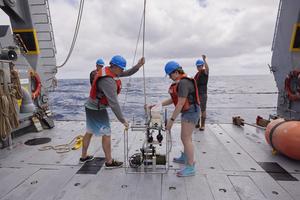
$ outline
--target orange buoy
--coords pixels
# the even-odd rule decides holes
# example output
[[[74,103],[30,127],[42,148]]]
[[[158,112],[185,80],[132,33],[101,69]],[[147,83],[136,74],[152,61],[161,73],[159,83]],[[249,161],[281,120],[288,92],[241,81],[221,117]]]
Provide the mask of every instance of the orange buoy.
[[[272,146],[273,150],[275,150],[293,159],[300,160],[300,121],[286,121],[283,119],[278,119],[271,121],[268,125],[265,132],[265,137],[268,143]]]
[[[30,71],[31,81],[33,82],[34,88],[32,88],[32,99],[35,100],[41,93],[41,81],[40,77],[37,72],[33,71]]]

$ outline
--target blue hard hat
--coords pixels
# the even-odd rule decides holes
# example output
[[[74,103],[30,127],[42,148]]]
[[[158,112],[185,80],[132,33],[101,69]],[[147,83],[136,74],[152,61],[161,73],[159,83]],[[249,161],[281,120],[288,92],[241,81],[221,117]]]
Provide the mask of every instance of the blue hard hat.
[[[198,59],[195,64],[197,66],[204,65],[205,64],[203,60],[199,59]]]
[[[96,65],[105,65],[104,60],[101,58],[100,58],[96,61]]]
[[[125,58],[121,57],[123,56],[117,55],[115,56],[113,56],[110,62],[110,63],[115,65],[119,67],[124,70],[125,70],[126,66],[126,62]]]
[[[177,69],[182,67],[180,67],[180,66],[177,62],[173,61],[169,61],[165,66],[165,71],[167,75],[169,75]]]

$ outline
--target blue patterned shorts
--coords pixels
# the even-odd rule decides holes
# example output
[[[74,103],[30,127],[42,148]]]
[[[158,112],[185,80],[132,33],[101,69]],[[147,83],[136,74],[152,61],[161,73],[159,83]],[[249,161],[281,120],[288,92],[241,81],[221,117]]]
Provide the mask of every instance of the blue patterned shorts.
[[[98,110],[94,110],[87,108],[85,108],[86,114],[86,132],[89,133],[93,134],[96,136],[101,136],[105,135],[110,136],[111,134],[111,130],[108,113],[106,109]]]

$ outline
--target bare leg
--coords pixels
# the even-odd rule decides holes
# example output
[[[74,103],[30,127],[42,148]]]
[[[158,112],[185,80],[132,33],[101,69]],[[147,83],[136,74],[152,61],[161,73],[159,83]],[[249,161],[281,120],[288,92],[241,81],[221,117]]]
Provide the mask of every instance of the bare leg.
[[[203,130],[205,126],[206,112],[206,111],[202,112],[201,113],[201,124],[200,128],[203,128]]]
[[[195,125],[195,124],[187,122],[181,122],[181,138],[184,148],[184,153],[186,154],[187,158],[187,162],[189,165],[193,165],[194,163],[194,149],[192,141],[192,133],[194,129]]]
[[[105,154],[105,159],[107,163],[111,163],[112,159],[111,152],[111,136],[107,136],[105,135],[103,136],[102,137],[102,147]]]
[[[83,138],[82,154],[81,156],[82,158],[86,158],[87,156],[87,152],[92,136],[92,134],[90,133],[86,133]]]
[[[200,115],[199,118],[198,122],[196,123],[195,128],[200,128],[200,124],[201,114],[198,115]]]

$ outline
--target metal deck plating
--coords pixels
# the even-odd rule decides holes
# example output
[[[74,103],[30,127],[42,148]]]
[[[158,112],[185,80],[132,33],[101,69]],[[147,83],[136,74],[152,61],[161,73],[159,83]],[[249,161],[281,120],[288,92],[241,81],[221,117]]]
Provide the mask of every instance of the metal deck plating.
[[[229,124],[213,124],[207,125],[205,132],[195,131],[193,135],[197,172],[195,177],[180,178],[176,177],[176,172],[181,166],[171,161],[169,170],[167,174],[126,174],[124,168],[109,170],[102,167],[96,175],[84,174],[76,174],[82,165],[78,163],[80,150],[73,151],[63,154],[58,154],[54,151],[41,151],[37,149],[44,145],[34,146],[27,146],[23,143],[29,139],[40,137],[48,137],[52,138],[51,144],[55,145],[69,142],[75,136],[83,133],[85,129],[85,122],[71,121],[67,122],[56,122],[56,127],[42,132],[29,134],[16,138],[13,142],[13,148],[1,150],[0,157],[0,200],[30,199],[34,200],[45,199],[62,199],[66,200],[85,199],[91,200],[96,199],[128,199],[132,200],[149,199],[194,199],[217,200],[253,199],[262,200],[266,199],[295,200],[300,199],[300,182],[296,180],[282,181],[280,177],[286,175],[282,172],[269,170],[265,171],[260,164],[267,162],[273,162],[279,164],[290,176],[300,180],[300,162],[291,160],[281,155],[272,155],[270,146],[266,144],[263,131],[250,126],[239,127]],[[119,123],[112,122],[112,153],[115,159],[123,160],[124,156],[123,126]],[[179,154],[182,149],[180,138],[180,125],[175,123],[172,132],[173,147],[170,155],[171,159]],[[140,142],[136,142],[144,139],[143,131],[129,131],[134,139],[129,141],[130,150],[134,151],[140,148]],[[103,157],[100,139],[95,137],[91,141],[89,153],[99,157]],[[274,180],[274,174],[279,176],[279,180]]]

